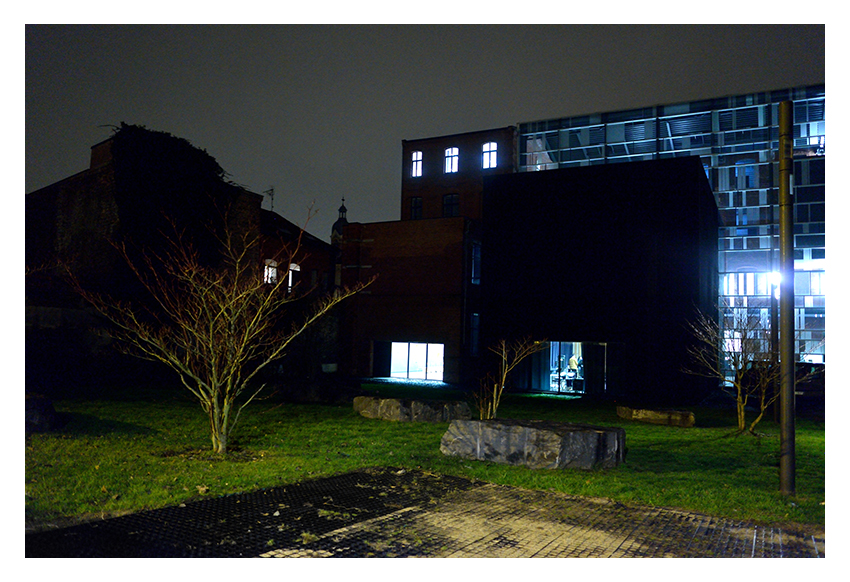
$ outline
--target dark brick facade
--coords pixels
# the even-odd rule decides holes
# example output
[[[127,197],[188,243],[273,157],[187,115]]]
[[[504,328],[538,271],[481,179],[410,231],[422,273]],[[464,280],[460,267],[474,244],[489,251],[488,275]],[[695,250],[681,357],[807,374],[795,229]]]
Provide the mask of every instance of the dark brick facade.
[[[402,141],[402,170],[401,220],[415,219],[411,212],[414,198],[421,200],[421,214],[418,218],[444,218],[444,196],[458,194],[457,215],[479,220],[481,216],[483,177],[516,172],[517,133],[513,126],[503,128],[414,140]],[[497,144],[494,168],[484,168],[482,146],[487,143]],[[457,172],[447,172],[445,168],[446,148],[458,148]],[[421,152],[421,175],[413,176],[413,152]]]
[[[92,147],[90,169],[26,195],[26,312],[27,383],[41,389],[42,385],[59,382],[67,385],[104,381],[109,368],[120,368],[125,378],[135,366],[134,360],[116,356],[116,351],[88,331],[96,322],[83,301],[64,281],[58,264],[69,264],[87,290],[105,292],[118,299],[139,301],[146,297],[124,259],[110,242],[126,242],[131,253],[162,254],[178,232],[200,252],[202,260],[214,265],[220,258],[211,229],[224,228],[262,240],[253,257],[262,272],[263,259],[301,245],[293,261],[301,267],[296,282],[301,288],[327,292],[332,265],[332,247],[276,214],[261,209],[262,196],[226,181],[224,173],[211,156],[179,138],[135,126],[122,126],[112,137]],[[334,341],[314,353],[336,352]],[[290,261],[288,254],[279,274],[286,278]],[[337,359],[333,353],[325,358]]]
[[[394,341],[445,344],[445,381],[458,382],[462,376],[462,361],[470,351],[465,322],[476,301],[477,293],[469,283],[469,240],[475,233],[476,223],[463,217],[448,218],[347,225],[341,249],[341,269],[343,285],[350,285],[377,277],[367,290],[350,299],[344,307],[345,316],[344,333],[345,371],[356,376],[389,376],[389,363],[385,351],[388,343]]]

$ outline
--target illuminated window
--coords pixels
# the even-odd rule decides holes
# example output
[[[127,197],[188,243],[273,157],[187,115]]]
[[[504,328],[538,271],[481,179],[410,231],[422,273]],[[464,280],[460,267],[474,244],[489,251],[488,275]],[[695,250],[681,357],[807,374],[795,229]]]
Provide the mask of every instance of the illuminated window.
[[[497,146],[496,142],[488,142],[483,145],[483,168],[486,169],[495,168],[497,165]]]
[[[413,151],[412,154],[412,160],[411,177],[421,177],[422,173],[422,157],[423,155],[421,151]]]
[[[291,263],[289,267],[288,278],[288,292],[291,292],[296,282],[296,278],[295,273],[300,271],[301,269],[299,265],[295,263]]]
[[[456,173],[458,170],[459,150],[455,147],[451,148],[447,148],[445,151],[445,173]]]
[[[444,344],[393,342],[391,350],[391,368],[390,375],[394,378],[401,378],[442,381],[444,365]]]
[[[263,262],[265,262],[263,279],[264,283],[269,284],[276,284],[278,280],[277,273],[277,262],[271,259],[267,259]]]

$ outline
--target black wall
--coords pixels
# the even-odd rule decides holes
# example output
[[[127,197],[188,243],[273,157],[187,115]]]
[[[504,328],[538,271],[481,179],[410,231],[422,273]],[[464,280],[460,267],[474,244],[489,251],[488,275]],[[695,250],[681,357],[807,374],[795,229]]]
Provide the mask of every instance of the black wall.
[[[699,158],[693,157],[504,175],[484,180],[484,239],[482,257],[482,284],[485,306],[481,329],[485,342],[528,335],[560,341],[613,342],[620,344],[616,361],[610,362],[618,371],[608,396],[637,403],[668,404],[698,401],[709,388],[703,380],[680,372],[687,361],[686,346],[691,340],[684,326],[698,308],[709,313],[717,307],[717,207]]]

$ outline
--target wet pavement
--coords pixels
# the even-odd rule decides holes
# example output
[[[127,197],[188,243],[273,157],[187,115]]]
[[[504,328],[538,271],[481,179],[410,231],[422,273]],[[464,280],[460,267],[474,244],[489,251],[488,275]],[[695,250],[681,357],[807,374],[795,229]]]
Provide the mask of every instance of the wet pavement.
[[[572,496],[556,492],[527,490],[418,471],[379,467],[255,492],[206,500],[48,531],[26,534],[26,557],[546,557],[825,557],[825,537],[663,508],[630,506],[608,500]]]

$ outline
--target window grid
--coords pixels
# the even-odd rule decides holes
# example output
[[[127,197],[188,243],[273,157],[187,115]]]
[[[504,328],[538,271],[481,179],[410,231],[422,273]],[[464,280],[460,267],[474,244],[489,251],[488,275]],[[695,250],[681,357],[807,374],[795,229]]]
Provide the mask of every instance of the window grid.
[[[413,151],[412,156],[411,177],[421,177],[422,173],[423,153],[420,151]]]
[[[764,279],[778,264],[778,211],[778,172],[775,152],[778,148],[778,102],[794,100],[795,267],[798,271],[797,322],[804,327],[824,320],[825,295],[821,283],[825,274],[825,91],[822,85],[639,109],[525,123],[519,126],[519,172],[692,155],[700,156],[711,186],[716,195],[720,217],[718,266],[720,273],[718,296],[720,304],[760,301],[759,297],[769,299],[769,294],[726,294],[733,279],[737,290],[741,275],[760,291],[764,291]],[[813,332],[805,327],[798,329],[807,352],[824,355],[823,327]],[[800,271],[810,278],[808,287],[800,282]]]
[[[482,165],[483,169],[497,168],[497,142],[488,142],[482,145],[483,154]]]
[[[459,215],[459,209],[460,203],[458,194],[455,193],[451,194],[443,195],[443,207],[442,211],[443,217],[454,217]]]
[[[454,173],[458,172],[459,152],[458,147],[454,147],[445,149],[445,173]]]
[[[422,197],[412,197],[410,200],[410,218],[413,220],[417,220],[422,218]]]

